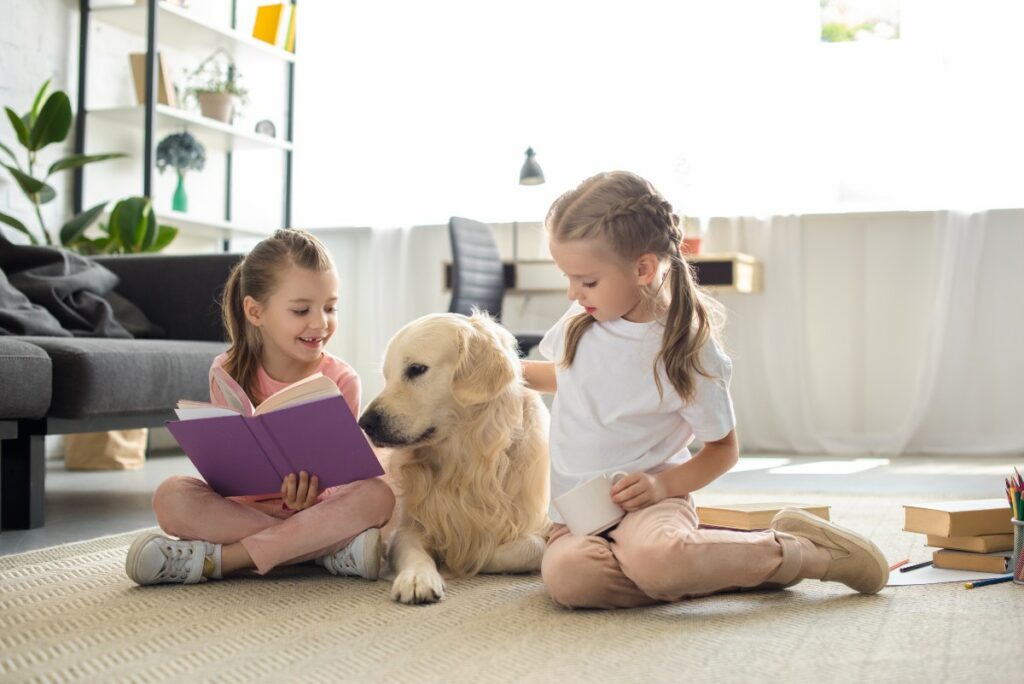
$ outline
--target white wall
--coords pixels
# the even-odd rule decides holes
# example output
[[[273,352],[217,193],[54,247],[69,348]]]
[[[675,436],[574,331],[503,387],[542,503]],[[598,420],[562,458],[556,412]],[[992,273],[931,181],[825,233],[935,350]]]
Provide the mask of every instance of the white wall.
[[[68,40],[77,35],[77,2],[73,0],[5,0],[0,8],[0,106],[10,107],[20,115],[28,111],[39,88],[46,79],[52,79],[52,88],[65,90],[73,97],[76,82],[77,40]],[[5,169],[0,169],[0,212],[13,216],[33,230],[38,230],[38,222],[30,204]],[[71,208],[71,174],[65,173],[51,183],[58,193],[57,199],[43,207],[42,214],[51,232],[56,230],[68,216]],[[22,158],[15,135],[5,113],[0,118],[0,140]],[[73,141],[70,135],[65,145],[52,147],[44,159],[46,165],[63,155],[71,153]],[[16,239],[14,230],[1,225],[4,234]]]

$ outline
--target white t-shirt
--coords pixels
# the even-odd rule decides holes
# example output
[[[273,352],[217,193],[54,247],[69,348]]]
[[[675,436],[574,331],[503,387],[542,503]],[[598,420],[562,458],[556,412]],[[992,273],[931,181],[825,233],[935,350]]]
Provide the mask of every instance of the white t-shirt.
[[[545,335],[538,348],[544,357],[556,363],[557,388],[552,408],[550,428],[551,490],[552,499],[599,475],[622,471],[656,472],[691,458],[687,446],[695,437],[705,442],[724,438],[735,426],[734,410],[728,388],[732,371],[731,361],[716,342],[710,340],[700,352],[701,366],[712,378],[697,374],[694,400],[686,404],[670,382],[660,361],[658,367],[664,398],[660,397],[653,373],[654,361],[660,349],[664,327],[660,322],[636,323],[621,319],[594,323],[580,339],[572,366],[563,369],[559,364],[564,352],[564,330],[568,319],[584,310],[575,303]],[[552,521],[563,522],[553,504],[549,511]]]

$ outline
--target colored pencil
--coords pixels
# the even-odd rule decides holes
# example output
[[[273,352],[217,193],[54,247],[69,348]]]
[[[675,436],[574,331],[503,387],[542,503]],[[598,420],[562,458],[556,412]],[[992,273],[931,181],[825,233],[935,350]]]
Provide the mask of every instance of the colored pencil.
[[[891,571],[895,570],[908,563],[910,559],[906,558],[893,564],[889,566],[889,570]]]
[[[920,563],[900,568],[900,572],[906,572],[925,567],[933,565],[933,561],[926,561]]]
[[[1013,574],[1006,575],[994,578],[964,583],[964,587],[968,589],[1006,582],[1013,580]]]

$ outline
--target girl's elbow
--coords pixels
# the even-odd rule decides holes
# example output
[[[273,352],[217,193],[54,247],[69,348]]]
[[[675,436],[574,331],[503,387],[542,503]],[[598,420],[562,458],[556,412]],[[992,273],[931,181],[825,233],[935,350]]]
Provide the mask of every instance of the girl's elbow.
[[[719,447],[718,454],[724,463],[722,464],[727,466],[727,470],[735,466],[739,459],[739,445],[735,429],[734,429],[721,439],[714,442],[717,447]]]

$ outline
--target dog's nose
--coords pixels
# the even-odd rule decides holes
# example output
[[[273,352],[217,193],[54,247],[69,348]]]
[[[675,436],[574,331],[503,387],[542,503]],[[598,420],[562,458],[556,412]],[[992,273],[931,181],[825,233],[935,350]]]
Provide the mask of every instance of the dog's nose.
[[[381,424],[381,416],[379,412],[371,409],[365,412],[359,420],[358,422],[361,429],[369,435],[372,436],[379,431]]]

